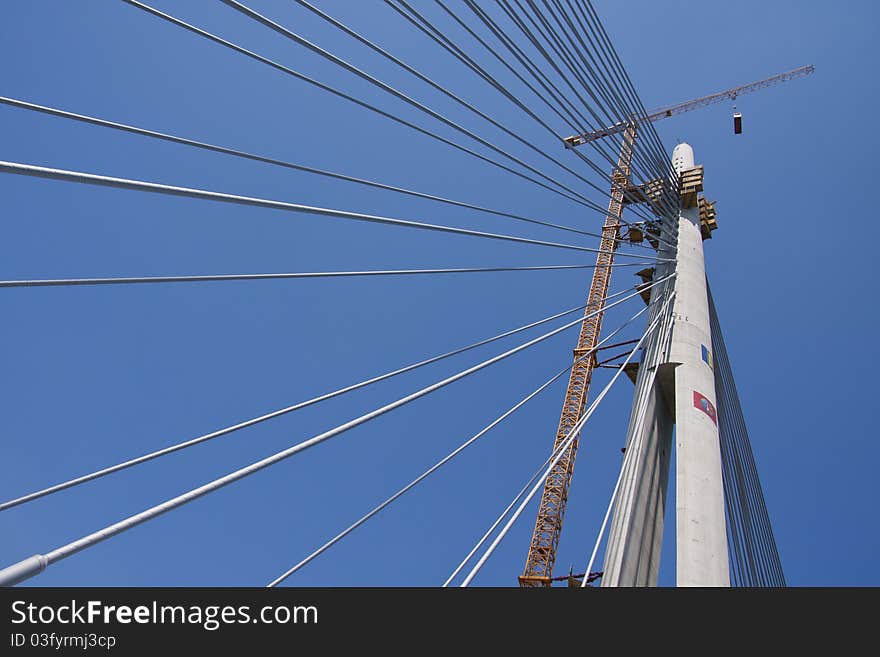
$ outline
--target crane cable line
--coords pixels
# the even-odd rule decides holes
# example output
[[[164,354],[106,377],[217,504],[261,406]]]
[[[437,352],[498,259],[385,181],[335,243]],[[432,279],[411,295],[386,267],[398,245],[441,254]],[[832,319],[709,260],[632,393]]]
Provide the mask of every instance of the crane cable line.
[[[18,99],[0,96],[0,103],[15,107],[121,131],[194,147],[210,151],[341,180],[465,208],[592,237],[602,237],[600,234],[481,206],[365,179],[238,150],[157,131],[107,120],[96,117],[71,112]]]
[[[453,55],[521,109],[554,137],[559,143],[563,143],[563,137],[554,130],[493,77],[444,35],[436,30],[431,23],[403,0],[398,0],[408,11],[418,18],[421,24],[389,0],[384,1],[417,28]],[[491,51],[499,60],[506,67],[565,121],[555,106],[544,99],[527,81],[476,34],[453,13],[437,0],[441,7],[446,11],[485,47]],[[616,189],[620,186],[609,175],[581,153],[577,155],[604,179],[612,184]],[[596,143],[591,141],[591,146],[602,155],[616,168],[616,162]],[[636,206],[632,207],[634,213],[649,221],[650,217]],[[609,196],[605,190],[601,189],[603,196]],[[629,199],[629,193],[622,189],[625,196]],[[632,225],[628,221],[621,219],[626,225]]]
[[[298,79],[378,114],[456,149],[467,153],[477,158],[579,204],[604,213],[604,209],[580,194],[570,195],[480,153],[388,112],[288,67],[170,15],[162,12],[137,0],[121,0],[132,6],[138,8],[164,20],[233,50]]]
[[[12,585],[39,574],[49,566],[132,528],[266,468],[387,413],[529,348],[586,321],[586,316],[562,325],[546,333],[437,382],[333,428],[186,492],[68,543],[46,553],[34,555],[0,571],[0,585]],[[607,305],[606,310],[638,295],[638,291]],[[675,275],[673,274],[651,284],[652,288]]]
[[[509,531],[534,496],[543,486],[543,482],[561,458],[624,370],[647,337],[656,329],[660,320],[673,297],[671,295],[666,301],[658,316],[649,326],[607,384],[569,432],[556,454],[544,472],[544,476],[533,486],[502,529],[477,562],[462,582],[459,587],[467,587],[472,581]],[[657,282],[658,284],[674,276],[673,274]]]
[[[595,268],[597,265],[546,265],[548,266],[491,267],[430,269],[378,270],[320,272],[272,273],[208,275],[126,277],[16,280],[0,280],[0,288],[68,286],[192,282],[207,282],[253,280],[326,278],[442,274],[479,273],[525,271],[578,270]],[[623,263],[616,266],[642,266],[641,263]]]
[[[458,455],[551,385],[570,370],[576,364],[591,356],[604,344],[625,328],[646,311],[647,307],[634,315],[589,351],[582,355],[522,399],[417,477],[311,553],[295,565],[270,582],[267,586],[272,587],[276,586],[309,563],[394,502]]]
[[[449,358],[585,309],[587,304],[578,306],[455,349],[387,372],[283,408],[223,428],[101,469],[0,503],[0,512],[23,504],[152,460],[214,439],[302,409],[307,407]],[[628,289],[609,295],[609,300],[626,294]]]
[[[555,164],[588,185],[593,186],[594,184],[569,167],[563,162],[531,142],[466,101],[429,77],[390,53],[348,26],[317,8],[306,0],[293,0],[355,39],[396,64],[419,79],[423,81],[513,138],[517,141]],[[595,187],[604,194],[605,190]]]
[[[14,162],[0,161],[0,172],[71,182],[220,202],[255,207],[259,207],[322,216],[333,217],[463,235],[594,253],[602,253],[599,249],[501,234],[428,223],[306,205],[288,202],[148,182],[144,181],[112,177]],[[619,253],[617,257],[646,258],[638,254]]]

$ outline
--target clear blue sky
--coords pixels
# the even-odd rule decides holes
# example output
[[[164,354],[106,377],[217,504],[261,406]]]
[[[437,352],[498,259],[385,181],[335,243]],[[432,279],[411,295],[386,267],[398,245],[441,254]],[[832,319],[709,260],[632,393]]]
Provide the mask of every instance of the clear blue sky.
[[[878,106],[876,2],[621,2],[595,3],[647,107],[662,106],[813,62],[816,75],[739,99],[745,134],[732,135],[731,106],[726,103],[656,124],[668,150],[680,139],[691,143],[706,171],[706,195],[717,202],[719,229],[706,245],[706,258],[786,575],[792,585],[879,585],[877,512],[876,298],[868,207],[879,143],[869,114]],[[394,278],[7,290],[0,293],[2,439],[0,443],[0,498],[5,499],[249,418],[583,303],[589,272],[565,271]],[[592,229],[602,217],[121,3],[34,1],[4,5],[0,44],[4,65],[1,94]],[[513,359],[52,567],[34,585],[263,585],[453,448],[569,362],[575,335],[570,332]],[[29,278],[582,263],[589,254],[1,175],[0,278]],[[559,383],[414,492],[288,581],[296,585],[438,585],[546,456],[555,431],[563,385]],[[3,159],[565,241],[575,236],[54,118],[1,106]],[[48,550],[349,419],[518,343],[516,338],[0,515],[0,566]],[[585,565],[616,476],[632,388],[624,378],[588,425],[582,444],[557,565],[558,575]],[[379,2],[318,2],[322,7],[561,158],[567,156],[507,102]],[[431,121],[214,0],[154,0],[154,5],[428,126]],[[524,156],[508,139],[287,0],[251,0],[251,5]],[[521,572],[535,514],[532,506],[475,582],[508,587]],[[665,542],[661,584],[674,582],[674,543]],[[615,290],[633,285],[632,270],[620,269],[611,284]],[[416,2],[448,30],[432,2]],[[627,310],[609,314],[605,326],[617,326]]]

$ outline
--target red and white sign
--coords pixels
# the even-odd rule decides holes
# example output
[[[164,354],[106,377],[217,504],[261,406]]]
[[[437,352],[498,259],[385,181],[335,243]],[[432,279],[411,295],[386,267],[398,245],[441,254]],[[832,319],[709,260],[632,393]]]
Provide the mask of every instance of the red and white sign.
[[[693,399],[694,407],[703,412],[711,419],[717,427],[717,415],[715,407],[705,396],[695,390],[693,393]]]

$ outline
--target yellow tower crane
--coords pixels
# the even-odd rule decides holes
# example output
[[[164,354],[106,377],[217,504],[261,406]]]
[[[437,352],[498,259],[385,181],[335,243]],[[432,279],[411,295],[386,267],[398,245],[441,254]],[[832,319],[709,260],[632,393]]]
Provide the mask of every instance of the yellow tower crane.
[[[641,200],[652,206],[662,188],[662,181],[649,181],[641,187],[632,187],[630,177],[638,126],[704,107],[813,73],[815,67],[808,65],[775,76],[651,112],[594,132],[572,136],[564,139],[566,148],[574,148],[611,135],[623,133],[618,165],[612,176],[611,197],[602,233],[602,238],[585,310],[585,317],[574,352],[574,361],[553,446],[553,454],[559,449],[581,417],[586,405],[592,374],[598,363],[595,352],[602,326],[603,313],[599,312],[606,302],[615,252],[619,242],[623,210],[626,203]],[[576,436],[546,478],[523,574],[518,578],[521,587],[550,587],[553,580],[553,571],[578,445]],[[716,226],[714,205],[702,198],[701,216],[706,215],[703,237],[708,238]],[[734,131],[738,135],[742,129],[742,117],[740,111],[734,114]],[[630,229],[630,239],[641,239],[641,234]]]

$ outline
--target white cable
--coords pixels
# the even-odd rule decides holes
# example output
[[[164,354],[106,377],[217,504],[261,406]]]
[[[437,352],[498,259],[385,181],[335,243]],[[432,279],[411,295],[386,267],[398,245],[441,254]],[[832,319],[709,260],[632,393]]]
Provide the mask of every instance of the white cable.
[[[499,524],[503,521],[507,514],[516,504],[534,482],[541,474],[546,466],[553,458],[556,452],[552,452],[538,468],[509,504],[498,517],[478,541],[475,545],[444,582],[442,586],[447,587],[484,543]],[[617,329],[604,339],[592,350],[583,356],[585,357],[597,349],[602,344],[613,337],[629,324],[648,310],[647,306],[628,319],[621,327]],[[574,362],[579,362],[583,357]]]
[[[595,268],[597,265],[547,265],[545,266],[447,268],[423,269],[304,272],[198,275],[123,277],[103,277],[52,279],[0,280],[0,288],[67,286],[156,283],[238,281],[285,279],[330,278],[380,276],[475,273],[585,269]],[[620,263],[611,266],[641,266],[640,263]]]
[[[455,457],[552,384],[579,362],[590,356],[604,344],[627,326],[648,308],[644,308],[594,347],[571,364],[561,370],[531,393],[522,399],[416,478],[367,513],[271,582],[266,586],[274,587],[309,563],[399,498]]]
[[[648,397],[650,392],[648,387],[644,385],[642,380],[645,376],[640,376],[636,382],[636,391],[634,401],[627,428],[627,440],[632,440],[633,436],[637,434],[639,419],[643,405],[647,403]],[[664,344],[668,336],[664,335],[658,339],[653,340],[646,346],[644,358],[644,366],[639,366],[640,374],[646,375],[656,367],[660,358],[660,345]],[[635,450],[635,446],[627,445],[624,451],[627,455],[621,465],[620,486],[627,486],[633,474],[634,465],[632,459],[628,458]],[[611,535],[617,535],[622,529],[616,525],[612,525],[608,541],[611,541]],[[671,324],[668,320],[661,328],[665,335],[670,330]],[[628,504],[628,495],[621,500],[616,500],[615,504]],[[656,292],[665,295],[668,289],[661,291],[659,287]],[[624,488],[625,493],[630,494],[629,489]],[[656,302],[652,307],[657,308]],[[667,288],[671,285],[667,283]],[[652,316],[656,316],[656,311]]]
[[[646,337],[658,326],[659,316],[649,327],[615,373],[608,385],[602,390],[586,412],[576,424],[569,433],[560,450],[544,473],[544,479],[550,473],[586,422],[606,395],[637,351]],[[544,482],[539,481],[532,489],[502,530],[483,555],[460,586],[467,587],[509,531]],[[659,283],[667,279],[662,279]]]
[[[638,414],[632,435],[638,436],[636,445],[627,447],[626,454],[616,482],[602,523],[581,583],[581,588],[588,586],[589,574],[592,570],[611,512],[614,507],[617,495],[626,470],[630,469],[629,462],[634,468],[642,443],[641,429],[643,425],[647,406],[647,394],[640,400]],[[645,390],[650,391],[657,374],[657,364],[656,359],[652,368],[651,379]],[[670,300],[675,296],[674,293],[670,296]]]
[[[487,232],[369,214],[353,212],[260,198],[140,181],[12,162],[0,161],[0,172],[71,182],[205,200],[324,216],[334,217],[448,233],[471,236],[595,253],[614,253],[593,248]],[[618,257],[646,258],[635,254],[618,253]]]
[[[36,555],[0,571],[0,586],[8,583],[7,577],[14,576],[16,582],[33,576],[50,565],[125,531],[286,459],[317,444],[321,443],[423,396],[442,388],[490,365],[494,364],[583,322],[592,315],[604,310],[599,310],[573,321],[458,373],[315,436],[191,490],[62,546],[43,555]],[[38,561],[44,566],[39,570],[28,569],[25,575],[21,575],[22,563]],[[637,291],[605,307],[609,309],[641,293]],[[651,284],[652,287],[666,281],[662,279]]]
[[[228,434],[279,417],[344,394],[465,352],[551,321],[586,308],[586,304],[573,308],[462,347],[344,387],[266,414],[160,449],[24,495],[4,502],[0,504],[0,512],[34,500],[108,475]],[[624,294],[626,289],[606,297],[610,299]]]

